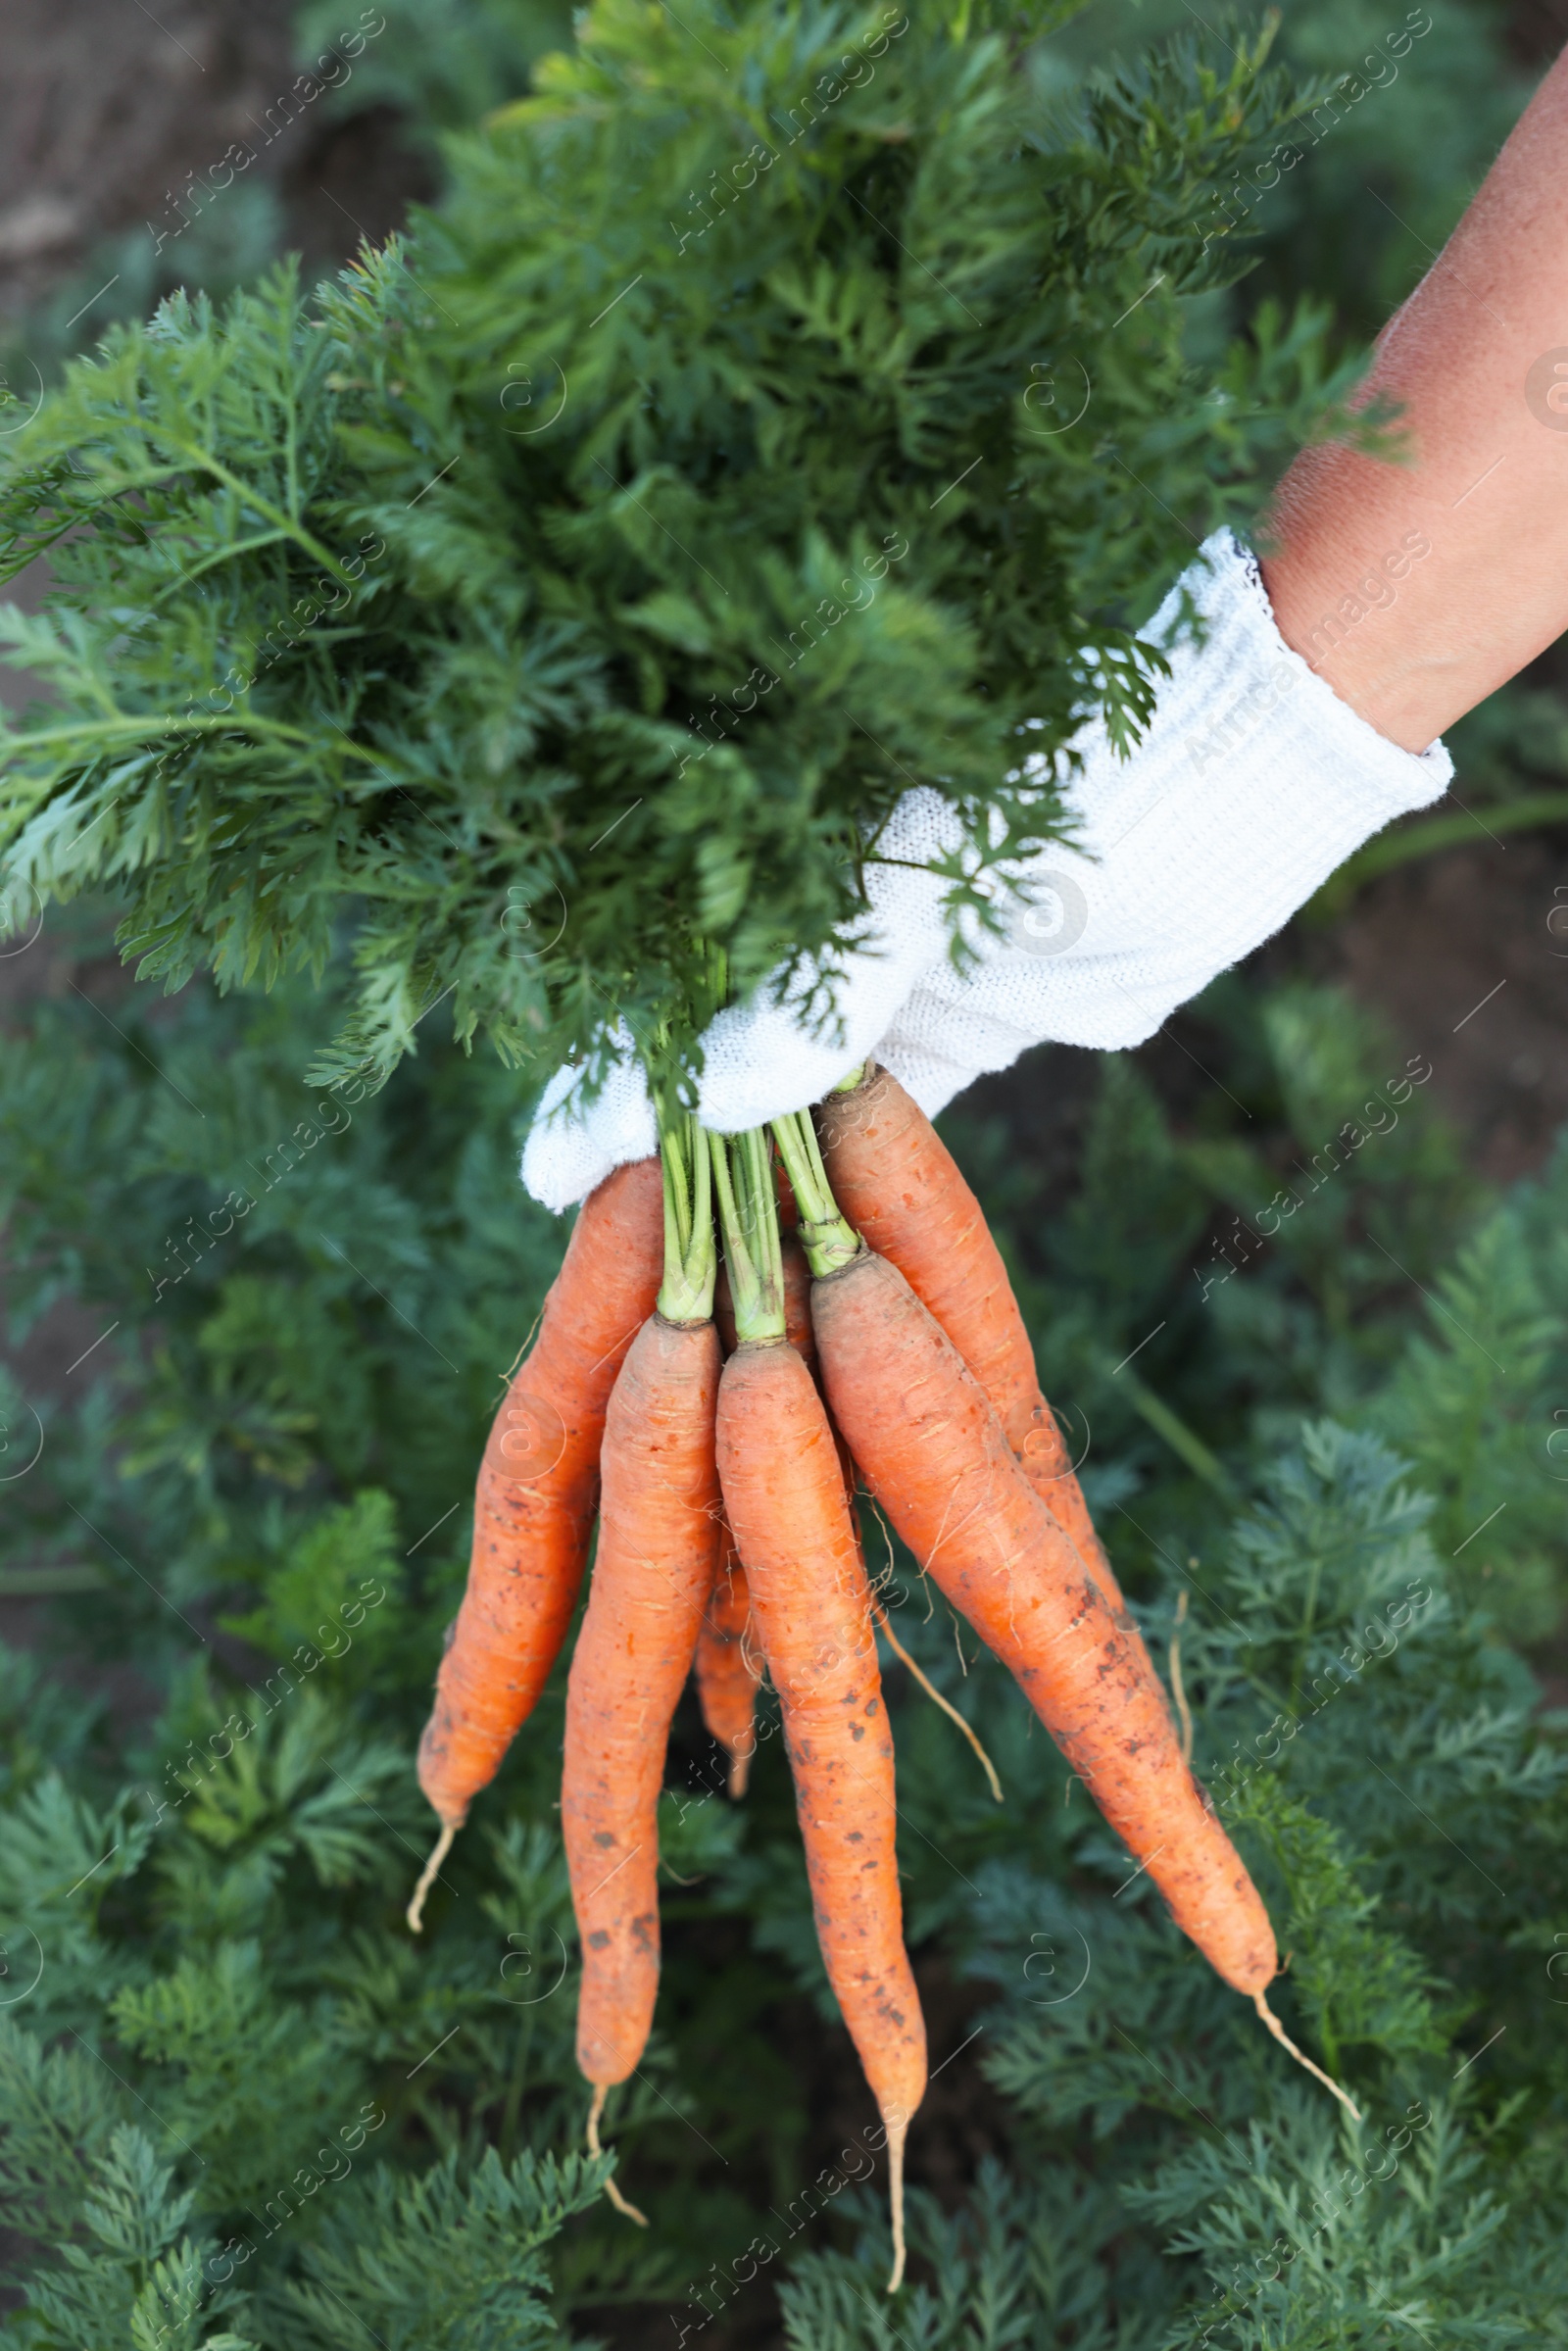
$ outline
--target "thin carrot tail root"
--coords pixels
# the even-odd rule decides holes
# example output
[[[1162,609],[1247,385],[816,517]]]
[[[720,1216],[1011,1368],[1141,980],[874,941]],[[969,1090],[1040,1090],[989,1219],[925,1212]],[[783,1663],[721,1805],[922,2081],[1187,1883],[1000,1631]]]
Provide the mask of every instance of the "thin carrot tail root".
[[[1294,2043],[1269,2006],[1261,1989],[1252,1994],[1255,2009],[1266,2028],[1296,2061],[1324,2085],[1342,2104],[1357,2124],[1363,2120],[1360,2110],[1345,2089]]]
[[[876,1624],[891,1647],[928,1697],[956,1724],[973,1749],[986,1775],[994,1800],[1000,1803],[1004,1801],[1002,1786],[988,1754],[972,1727],[962,1715],[933,1685],[894,1635],[886,1613],[879,1601],[873,1598],[872,1611]]]
[[[905,2147],[908,2125],[906,2118],[889,2129],[887,2144],[889,2159],[889,2192],[893,2249],[893,2264],[886,2291],[891,2295],[898,2292],[903,2284],[906,2253],[905,2229],[904,2189],[904,2167]]]
[[[1181,1726],[1181,1749],[1183,1762],[1191,1766],[1194,1744],[1194,1725],[1181,1671],[1181,1628],[1185,1622],[1188,1610],[1189,1594],[1184,1589],[1178,1597],[1175,1616],[1175,1626],[1169,1645],[1169,1669],[1173,1694]]]
[[[423,1910],[428,1893],[453,1843],[460,1822],[448,1822],[443,1825],[435,1844],[420,1874],[405,1913],[407,1923],[411,1933],[417,1934],[421,1931]]]
[[[731,1800],[738,1801],[745,1797],[748,1783],[751,1758],[749,1753],[734,1752],[730,1757],[727,1788],[728,1796]]]
[[[608,2092],[608,2084],[596,2084],[587,2122],[586,2136],[589,2153],[597,2159],[604,2153],[599,2134],[599,2125]],[[648,2217],[623,2197],[612,2177],[604,2180],[604,2191],[615,2210],[639,2226],[648,2228]]]

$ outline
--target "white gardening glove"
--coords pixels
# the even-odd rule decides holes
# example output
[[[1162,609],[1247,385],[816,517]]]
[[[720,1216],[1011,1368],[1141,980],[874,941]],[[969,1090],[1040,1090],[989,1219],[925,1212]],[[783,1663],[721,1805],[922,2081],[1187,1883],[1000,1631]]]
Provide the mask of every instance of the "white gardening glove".
[[[768,992],[720,1014],[706,1033],[699,1114],[713,1130],[735,1132],[819,1100],[848,1070],[874,1053],[932,1116],[980,1073],[1002,1069],[1042,1039],[1109,1050],[1142,1043],[1182,1004],[1273,934],[1359,845],[1395,817],[1442,797],[1453,767],[1441,742],[1417,756],[1393,745],[1341,700],[1280,637],[1254,558],[1224,529],[1213,534],[1144,633],[1166,648],[1170,666],[1144,736],[1127,759],[1117,757],[1098,716],[1074,738],[1083,765],[1063,794],[1076,839],[1020,863],[1003,938],[974,935],[980,961],[960,975],[950,959],[942,877],[908,868],[958,849],[962,834],[951,807],[926,788],[906,793],[883,835],[865,876],[870,905],[838,993],[839,1029],[814,1037]],[[579,1073],[563,1069],[546,1089],[522,1157],[523,1181],[534,1197],[557,1211],[583,1198],[616,1165],[657,1149],[654,1117],[640,1069],[628,1061],[585,1112],[573,1106]],[[1184,588],[1207,619],[1206,642],[1175,641]]]

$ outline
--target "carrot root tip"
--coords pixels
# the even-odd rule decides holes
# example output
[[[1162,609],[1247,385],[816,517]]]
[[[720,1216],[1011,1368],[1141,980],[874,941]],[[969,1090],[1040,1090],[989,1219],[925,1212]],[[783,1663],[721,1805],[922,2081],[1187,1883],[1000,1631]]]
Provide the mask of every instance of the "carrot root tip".
[[[738,1801],[745,1797],[749,1777],[750,1759],[748,1755],[737,1753],[730,1758],[727,1791],[731,1800]]]
[[[429,1891],[451,1847],[461,1822],[446,1822],[442,1827],[435,1844],[420,1874],[405,1913],[408,1926],[413,1934],[421,1932],[424,1905]]]
[[[1260,1990],[1252,1995],[1255,2009],[1266,2028],[1296,2061],[1324,2085],[1342,2104],[1358,2125],[1363,2119],[1359,2109],[1348,2093],[1309,2057],[1294,2043],[1268,2005],[1264,1992]]]
[[[590,2155],[599,2159],[604,2153],[599,2132],[599,2125],[608,2093],[608,2084],[596,2084],[587,2122],[586,2137]],[[647,2216],[625,2198],[612,2178],[606,2178],[604,2191],[614,2209],[640,2227],[649,2228]]]
[[[647,2216],[623,2196],[612,2178],[607,2178],[604,2184],[606,2196],[616,2211],[635,2224],[645,2229],[650,2226]]]
[[[973,1728],[962,1715],[934,1686],[896,1637],[880,1600],[873,1595],[871,1606],[874,1620],[894,1652],[928,1697],[953,1721],[971,1746],[985,1772],[993,1798],[999,1803],[1004,1802],[1004,1790],[990,1758]]]
[[[1183,1762],[1191,1769],[1194,1745],[1194,1724],[1184,1685],[1181,1667],[1181,1628],[1187,1617],[1189,1596],[1185,1588],[1178,1596],[1175,1625],[1169,1646],[1169,1668],[1173,1693],[1181,1725],[1181,1749]]]
[[[902,2122],[889,2129],[887,2141],[889,2160],[889,2192],[893,2249],[893,2264],[886,2290],[890,2295],[898,2292],[903,2284],[906,2263],[906,2245],[904,2200],[904,2159],[907,2123]]]

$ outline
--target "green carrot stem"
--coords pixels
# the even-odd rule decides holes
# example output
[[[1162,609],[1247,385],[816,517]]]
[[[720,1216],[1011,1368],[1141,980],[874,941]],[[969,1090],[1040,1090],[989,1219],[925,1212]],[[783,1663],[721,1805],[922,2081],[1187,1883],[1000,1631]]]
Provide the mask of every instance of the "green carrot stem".
[[[708,1136],[738,1338],[741,1343],[781,1341],[786,1335],[781,1248],[771,1159],[766,1130],[759,1128],[731,1137]]]
[[[866,1076],[869,1064],[862,1063],[857,1065],[830,1089],[831,1094],[839,1094],[853,1092]]]
[[[809,1111],[800,1111],[774,1120],[772,1129],[800,1209],[799,1235],[813,1275],[823,1276],[854,1260],[864,1249],[861,1240],[840,1213],[827,1178]]]
[[[661,1119],[661,1156],[663,1181],[664,1224],[664,1274],[658,1300],[659,1310],[668,1321],[679,1323],[703,1322],[711,1318],[716,1268],[709,1152],[695,1116],[682,1112]]]

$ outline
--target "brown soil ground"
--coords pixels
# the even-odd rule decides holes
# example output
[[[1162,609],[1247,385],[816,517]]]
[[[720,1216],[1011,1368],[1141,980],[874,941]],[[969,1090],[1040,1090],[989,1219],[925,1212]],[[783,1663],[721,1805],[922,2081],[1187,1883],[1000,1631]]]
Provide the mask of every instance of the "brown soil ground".
[[[319,103],[280,128],[268,123],[299,71],[290,54],[290,0],[0,0],[0,318],[19,315],[85,265],[106,237],[172,217],[168,201],[193,171],[205,175],[220,165],[232,141],[246,141],[258,150],[257,169],[283,204],[288,237],[313,273],[349,257],[363,230],[376,240],[398,224],[409,201],[431,193],[430,166],[402,145],[396,120],[379,109],[332,121]],[[345,6],[344,27],[355,25],[359,11]]]

